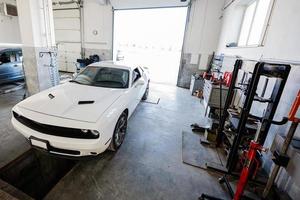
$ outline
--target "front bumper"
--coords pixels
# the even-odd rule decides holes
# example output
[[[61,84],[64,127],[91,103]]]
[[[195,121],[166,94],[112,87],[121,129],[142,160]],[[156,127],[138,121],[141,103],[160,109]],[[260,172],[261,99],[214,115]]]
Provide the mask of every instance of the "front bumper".
[[[24,125],[15,119],[13,116],[11,121],[15,129],[23,135],[30,141],[35,140],[39,140],[45,142],[47,146],[46,150],[50,153],[68,156],[80,157],[81,156],[94,156],[99,154],[103,152],[108,148],[109,142],[103,141],[101,140],[101,136],[97,139],[87,139],[69,138],[50,135],[44,134],[34,130]]]

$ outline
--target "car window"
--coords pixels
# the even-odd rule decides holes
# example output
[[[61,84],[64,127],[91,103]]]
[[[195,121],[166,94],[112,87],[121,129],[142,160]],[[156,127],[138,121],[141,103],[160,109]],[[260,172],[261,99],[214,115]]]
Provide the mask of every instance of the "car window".
[[[10,53],[9,51],[9,56],[10,62],[16,62],[17,61],[17,57],[16,54],[17,56],[16,52],[12,51]]]
[[[17,62],[21,62],[23,58],[22,53],[22,51],[20,50],[15,50],[17,51],[11,50],[13,51],[6,51],[0,54],[0,62],[3,63]]]
[[[75,79],[70,82],[75,82],[80,84],[89,85],[100,87],[117,88],[128,88],[129,78],[129,71],[125,69],[112,68],[108,67],[100,67],[88,66],[81,72],[77,75]]]
[[[140,77],[141,79],[141,74],[139,70],[137,69],[139,68],[135,68],[132,73],[133,73],[132,76],[132,86]]]
[[[18,62],[22,62],[23,60],[23,58],[22,51],[20,50],[16,52],[16,59]]]
[[[9,52],[3,52],[0,56],[0,62],[3,63],[9,63],[10,61],[10,56]]]

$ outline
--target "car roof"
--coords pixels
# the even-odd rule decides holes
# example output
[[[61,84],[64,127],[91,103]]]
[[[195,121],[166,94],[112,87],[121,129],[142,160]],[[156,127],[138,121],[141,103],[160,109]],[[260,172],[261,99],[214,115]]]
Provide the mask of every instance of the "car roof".
[[[89,65],[87,66],[102,67],[106,67],[117,68],[131,70],[133,70],[138,66],[131,64],[118,61],[99,61],[101,62],[96,62]]]

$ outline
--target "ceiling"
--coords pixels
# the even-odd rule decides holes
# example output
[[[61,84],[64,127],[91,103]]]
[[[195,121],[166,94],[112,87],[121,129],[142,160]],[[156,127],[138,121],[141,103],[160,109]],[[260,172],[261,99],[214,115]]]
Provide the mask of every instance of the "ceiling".
[[[181,2],[181,0],[110,0],[111,4],[114,8],[115,9],[129,9],[148,8],[158,8],[171,7],[186,6],[189,4],[190,0],[186,0],[185,2]]]

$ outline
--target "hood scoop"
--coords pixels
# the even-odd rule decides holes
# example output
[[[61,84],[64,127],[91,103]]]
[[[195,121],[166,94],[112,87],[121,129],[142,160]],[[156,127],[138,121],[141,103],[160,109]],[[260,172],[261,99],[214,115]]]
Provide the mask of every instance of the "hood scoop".
[[[78,103],[79,105],[84,104],[93,104],[95,102],[93,101],[78,101]]]
[[[52,94],[50,93],[49,92],[48,96],[51,100],[52,99],[56,97]]]

